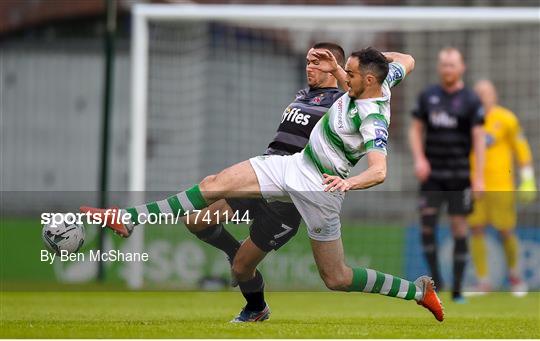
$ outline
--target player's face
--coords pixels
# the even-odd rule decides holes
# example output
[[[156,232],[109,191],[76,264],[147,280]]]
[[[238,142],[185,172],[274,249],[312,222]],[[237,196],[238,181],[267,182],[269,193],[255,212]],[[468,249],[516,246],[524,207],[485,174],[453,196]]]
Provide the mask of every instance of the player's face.
[[[345,66],[345,71],[347,74],[347,84],[349,88],[348,95],[353,98],[359,98],[362,93],[363,93],[365,89],[365,85],[364,76],[361,72],[359,66],[359,62],[358,58],[354,57],[349,57]]]
[[[313,67],[319,65],[319,60],[310,54],[316,49],[310,49],[306,57],[306,75],[308,86],[311,88],[319,88],[323,84],[328,81],[329,74],[325,72],[319,70]]]
[[[439,54],[438,69],[439,77],[442,83],[447,86],[451,86],[462,79],[463,74],[465,70],[465,66],[463,62],[462,58],[459,52],[455,51],[444,51]]]
[[[481,101],[484,107],[491,107],[497,103],[497,95],[496,90],[493,84],[490,81],[484,80],[480,81],[476,84],[474,89]]]

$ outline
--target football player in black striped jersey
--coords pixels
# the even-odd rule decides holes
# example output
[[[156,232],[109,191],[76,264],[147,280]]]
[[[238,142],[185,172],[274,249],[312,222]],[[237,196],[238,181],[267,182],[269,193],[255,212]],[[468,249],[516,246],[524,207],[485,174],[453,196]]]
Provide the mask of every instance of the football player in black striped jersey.
[[[464,84],[462,77],[465,71],[465,63],[460,51],[452,47],[446,47],[439,52],[438,69],[440,83],[428,87],[420,94],[417,107],[414,111],[409,134],[411,149],[415,163],[415,173],[420,183],[420,201],[419,206],[422,229],[421,236],[424,254],[437,287],[443,287],[442,280],[438,266],[436,228],[441,207],[446,202],[454,239],[452,296],[455,302],[464,302],[461,291],[462,284],[468,252],[467,241],[468,226],[465,217],[472,211],[473,199],[471,194],[480,195],[484,189],[483,171],[484,167],[485,141],[483,126],[484,118],[482,105],[476,94]],[[478,167],[477,171],[471,175],[469,159],[471,152],[474,152]]]
[[[297,232],[301,219],[300,215],[294,204],[276,201],[268,202],[263,199],[228,199],[218,201],[209,207],[212,224],[201,220],[197,221],[192,217],[186,225],[188,229],[203,241],[225,252],[231,264],[233,280],[237,282],[247,303],[240,314],[230,322],[258,322],[268,319],[270,311],[264,299],[264,282],[261,274],[256,268],[270,250],[277,250],[291,239]],[[346,89],[346,74],[343,69],[346,54],[338,44],[324,42],[313,45],[306,55],[306,73],[307,87],[297,92],[294,99],[284,110],[276,134],[264,154],[290,155],[301,151],[306,145],[313,127],[332,105],[344,92],[338,88]],[[252,222],[249,236],[241,243],[232,236],[218,220],[223,221],[225,215],[230,217],[235,214],[242,218],[247,211]],[[205,212],[200,212],[199,217],[205,216]],[[217,210],[222,215],[214,215]]]

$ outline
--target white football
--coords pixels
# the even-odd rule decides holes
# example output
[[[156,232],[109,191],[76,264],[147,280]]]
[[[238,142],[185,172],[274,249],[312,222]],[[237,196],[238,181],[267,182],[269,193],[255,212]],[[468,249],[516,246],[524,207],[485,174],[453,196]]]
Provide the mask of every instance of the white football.
[[[63,250],[67,251],[69,253],[77,252],[84,243],[85,233],[84,226],[76,223],[70,224],[64,222],[57,224],[51,223],[43,225],[42,234],[43,241],[49,250],[58,254]]]

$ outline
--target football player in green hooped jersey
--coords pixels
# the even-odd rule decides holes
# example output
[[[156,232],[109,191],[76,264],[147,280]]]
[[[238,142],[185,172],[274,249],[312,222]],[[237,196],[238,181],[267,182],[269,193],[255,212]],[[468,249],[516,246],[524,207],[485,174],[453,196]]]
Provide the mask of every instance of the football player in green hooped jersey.
[[[261,272],[257,270],[258,264],[273,250],[277,250],[288,242],[297,233],[301,220],[300,214],[292,202],[273,201],[269,202],[262,198],[251,199],[239,198],[218,200],[200,213],[187,216],[184,222],[187,228],[201,240],[225,252],[231,265],[232,286],[238,285],[247,303],[231,322],[261,322],[269,318],[270,310],[264,296],[265,283]],[[343,69],[345,62],[345,53],[338,44],[327,42],[321,42],[313,45],[306,53],[305,75],[308,87],[298,91],[292,103],[287,106],[283,113],[275,135],[263,155],[290,155],[302,151],[306,144],[313,128],[318,121],[337,99],[343,95],[343,91],[336,87],[346,88],[346,75]],[[246,213],[251,221],[249,235],[241,243],[231,235],[221,223],[229,217],[246,217]],[[211,212],[210,219],[200,219]]]
[[[444,317],[442,305],[435,291],[431,278],[423,275],[414,282],[367,268],[352,268],[345,264],[339,215],[345,192],[369,188],[383,182],[386,176],[386,147],[390,117],[390,88],[398,84],[414,67],[414,59],[409,55],[394,53],[383,54],[372,47],[352,53],[345,66],[349,91],[337,100],[313,129],[307,146],[302,152],[291,155],[271,155],[256,157],[236,164],[215,175],[208,176],[199,184],[163,200],[114,211],[114,215],[131,218],[131,223],[123,224],[112,218],[107,221],[109,227],[118,232],[127,235],[139,221],[140,215],[150,212],[181,214],[196,209],[203,209],[219,199],[244,197],[278,200],[292,200],[307,226],[315,261],[325,285],[331,290],[373,293],[414,301],[431,311],[437,320],[442,321]],[[368,167],[358,175],[348,178],[350,170],[363,155],[367,157]],[[107,210],[83,207],[82,211],[102,215]]]

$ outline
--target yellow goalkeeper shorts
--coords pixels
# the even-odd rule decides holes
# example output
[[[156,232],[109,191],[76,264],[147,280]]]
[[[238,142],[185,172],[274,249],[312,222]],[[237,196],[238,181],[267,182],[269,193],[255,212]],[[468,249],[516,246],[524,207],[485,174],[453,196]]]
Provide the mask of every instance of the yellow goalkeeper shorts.
[[[516,220],[515,195],[514,191],[498,191],[496,192],[485,192],[481,198],[474,201],[474,206],[473,211],[468,218],[468,222],[471,227],[491,225],[499,230],[512,229],[516,227]]]

